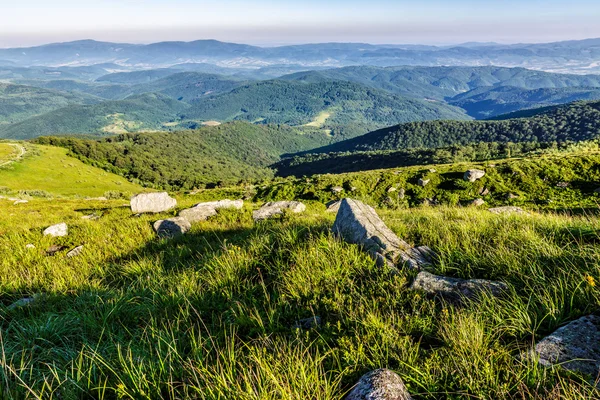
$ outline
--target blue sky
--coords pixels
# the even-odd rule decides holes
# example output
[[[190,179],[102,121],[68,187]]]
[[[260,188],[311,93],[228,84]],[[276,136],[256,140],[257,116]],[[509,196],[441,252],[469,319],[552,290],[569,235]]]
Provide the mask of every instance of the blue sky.
[[[329,41],[348,42],[447,44],[469,41],[536,42],[600,37],[600,0],[423,0],[419,1],[389,0],[309,0],[303,1],[281,0],[228,1],[182,0],[0,0],[0,48],[88,38],[100,40],[143,43],[165,40],[190,40],[212,38],[220,40],[263,45],[272,45]]]

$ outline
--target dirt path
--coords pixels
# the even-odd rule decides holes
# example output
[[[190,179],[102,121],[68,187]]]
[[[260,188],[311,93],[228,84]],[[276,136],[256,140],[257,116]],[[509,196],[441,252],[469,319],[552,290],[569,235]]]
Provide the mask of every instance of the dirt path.
[[[13,143],[6,143],[9,145],[13,147],[19,151],[19,154],[12,159],[2,163],[0,163],[0,167],[11,163],[17,161],[23,157],[25,155],[26,151],[25,147],[19,144]]]

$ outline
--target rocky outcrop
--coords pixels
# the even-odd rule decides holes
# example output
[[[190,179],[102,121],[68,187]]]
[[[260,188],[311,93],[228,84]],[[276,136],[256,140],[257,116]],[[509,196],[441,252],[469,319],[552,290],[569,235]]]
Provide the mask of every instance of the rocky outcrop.
[[[190,230],[191,226],[190,222],[186,219],[182,217],[175,217],[164,220],[160,220],[156,221],[153,225],[155,231],[160,238],[173,238],[184,234]]]
[[[326,206],[326,212],[333,212],[337,213],[341,204],[341,200],[337,201],[332,201],[327,203]]]
[[[253,217],[254,221],[258,221],[268,219],[274,217],[274,216],[283,214],[284,210],[288,210],[294,213],[300,213],[305,211],[306,207],[303,203],[296,201],[279,201],[275,202],[269,202],[265,204],[259,209],[253,212]]]
[[[428,265],[433,254],[429,248],[425,247],[414,248],[394,234],[379,217],[373,208],[359,201],[350,199],[342,199],[332,232],[347,242],[360,245],[376,260],[379,265],[387,265],[394,268],[399,264],[405,264],[412,268],[419,268],[424,265]]]
[[[491,208],[487,210],[495,214],[521,214],[526,213],[524,210],[519,207],[513,206],[505,206],[501,207]]]
[[[480,279],[471,279],[467,280],[458,278],[453,278],[435,275],[426,271],[422,271],[417,276],[410,287],[415,290],[421,290],[430,295],[438,296],[450,301],[460,301],[464,298],[473,298],[484,291],[496,296],[500,295],[508,289],[505,283]]]
[[[553,333],[542,340],[535,346],[535,352],[539,358],[540,365],[548,366],[559,365],[569,370],[591,375],[595,378],[600,374],[600,317],[594,315],[590,315],[578,319],[558,329]]]
[[[158,213],[170,210],[176,207],[177,203],[176,199],[172,198],[165,192],[161,192],[159,193],[145,193],[139,194],[131,198],[130,205],[132,212],[137,214],[142,213]]]
[[[388,369],[377,369],[362,376],[354,388],[346,398],[346,400],[412,400],[411,396],[399,375]]]
[[[485,176],[485,171],[477,169],[470,169],[465,172],[463,176],[463,180],[470,182],[474,182],[480,179],[484,176]]]
[[[47,228],[43,231],[43,235],[46,236],[60,237],[67,236],[68,234],[68,227],[66,223],[61,223],[59,224],[53,225]]]

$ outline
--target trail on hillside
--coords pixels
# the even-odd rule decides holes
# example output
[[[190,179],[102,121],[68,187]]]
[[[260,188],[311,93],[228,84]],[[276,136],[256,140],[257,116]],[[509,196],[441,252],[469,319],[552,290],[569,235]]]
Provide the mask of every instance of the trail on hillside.
[[[25,155],[26,151],[25,147],[19,144],[11,143],[7,144],[15,148],[19,151],[19,154],[12,159],[4,162],[0,163],[0,167],[10,164],[10,163],[18,161],[20,159]]]

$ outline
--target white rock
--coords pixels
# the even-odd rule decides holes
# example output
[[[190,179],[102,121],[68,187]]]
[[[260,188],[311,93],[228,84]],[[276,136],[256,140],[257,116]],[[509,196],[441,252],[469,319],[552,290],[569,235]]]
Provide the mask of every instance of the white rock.
[[[270,218],[274,216],[283,214],[283,210],[285,209],[289,210],[294,213],[300,213],[305,211],[306,207],[303,203],[296,201],[280,201],[276,202],[269,202],[265,204],[259,209],[253,212],[253,217],[254,221],[264,220]]]
[[[130,203],[131,209],[133,213],[158,213],[167,211],[177,206],[177,200],[169,196],[167,192],[161,192],[159,193],[145,193],[139,194],[131,198]]]
[[[68,232],[68,227],[66,223],[61,223],[49,227],[47,228],[43,231],[43,235],[46,236],[60,237],[67,236]]]

